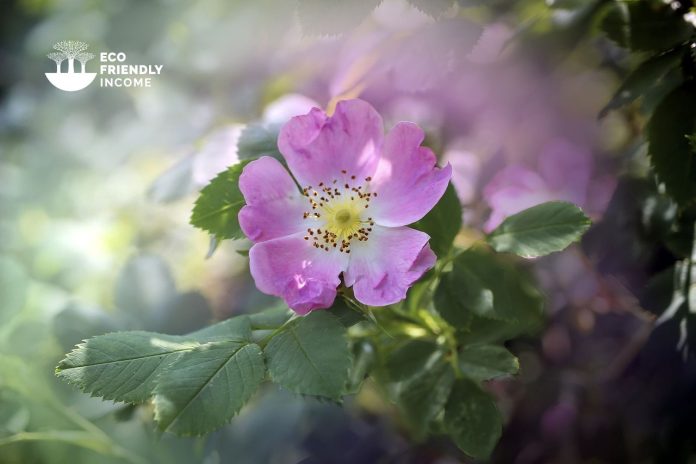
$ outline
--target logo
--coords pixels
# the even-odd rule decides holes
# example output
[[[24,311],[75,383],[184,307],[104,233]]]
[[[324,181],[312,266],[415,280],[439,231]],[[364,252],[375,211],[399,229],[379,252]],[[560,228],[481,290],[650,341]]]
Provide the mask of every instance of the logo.
[[[86,51],[90,45],[80,41],[67,40],[58,42],[53,47],[56,51],[48,54],[47,57],[55,62],[56,66],[56,72],[52,73],[45,73],[46,77],[52,85],[61,90],[70,92],[84,89],[92,83],[96,77],[97,73],[90,73],[86,72],[86,63],[95,58],[95,55]],[[62,65],[64,61],[68,61],[67,68],[67,72],[63,72]],[[75,71],[75,61],[80,62],[80,71]]]
[[[50,83],[57,88],[64,91],[76,91],[84,89],[92,83],[98,74],[100,75],[99,82],[99,87],[151,87],[154,78],[162,74],[163,64],[131,64],[127,62],[126,52],[118,51],[103,52],[99,53],[99,73],[92,73],[86,72],[86,63],[95,58],[95,54],[86,51],[89,45],[81,41],[67,40],[56,43],[53,47],[56,51],[50,53],[46,56],[56,63],[56,72],[45,74]],[[76,69],[76,61],[80,62],[80,70]],[[63,63],[67,61],[67,72]]]

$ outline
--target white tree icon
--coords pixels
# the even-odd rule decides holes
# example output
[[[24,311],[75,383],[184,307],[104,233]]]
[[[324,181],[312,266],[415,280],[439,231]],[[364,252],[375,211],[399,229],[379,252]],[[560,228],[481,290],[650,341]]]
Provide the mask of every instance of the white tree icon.
[[[81,63],[81,72],[84,73],[85,71],[85,63],[91,60],[96,56],[94,54],[87,52],[82,52],[75,56],[75,58]]]
[[[61,73],[61,63],[66,59],[66,55],[64,53],[60,52],[52,52],[47,55],[47,57],[55,62],[57,67],[56,71],[57,73]]]
[[[92,83],[98,74],[86,72],[86,63],[95,58],[95,54],[85,51],[90,46],[82,41],[66,40],[55,43],[53,47],[56,51],[48,54],[47,57],[56,63],[56,72],[48,73],[44,73],[49,82],[57,88],[66,91],[75,91],[83,89]],[[68,68],[68,72],[62,72],[61,67],[61,63],[67,59],[69,63]],[[81,66],[80,72],[76,72],[74,63],[76,60],[80,62]]]
[[[78,54],[79,54],[88,48],[88,44],[80,41],[67,40],[65,41],[61,41],[55,44],[53,48],[63,53],[69,62],[68,71],[70,74],[74,73],[74,61]]]

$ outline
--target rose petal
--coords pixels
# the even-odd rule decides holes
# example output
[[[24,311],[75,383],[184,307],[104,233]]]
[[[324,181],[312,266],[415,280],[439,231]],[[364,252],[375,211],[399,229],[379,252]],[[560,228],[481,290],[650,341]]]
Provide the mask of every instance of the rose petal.
[[[406,227],[391,228],[375,226],[367,242],[354,242],[351,247],[350,258],[347,271],[344,272],[344,279],[347,286],[353,286],[355,297],[364,304],[378,306],[393,304],[405,298],[408,288],[429,269],[435,265],[436,257],[427,244],[429,236],[422,232]]]
[[[347,265],[348,255],[334,251],[329,252],[313,248],[301,233],[255,244],[250,250],[250,271],[259,290],[265,293],[283,298],[291,309],[300,314],[305,314],[315,309],[331,307],[336,295],[336,289],[340,283],[339,274]]]
[[[519,165],[510,165],[497,173],[484,189],[483,197],[492,209],[490,217],[484,226],[486,232],[492,231],[507,217],[535,205],[555,199],[555,195],[549,191],[544,181],[537,173]]]
[[[477,187],[482,169],[481,161],[477,155],[470,151],[456,148],[445,151],[443,159],[451,164],[452,168],[452,176],[451,181],[453,185],[461,203],[466,205],[470,204],[475,200],[477,192]]]
[[[539,170],[547,185],[549,190],[559,192],[559,197],[582,206],[586,203],[588,187],[593,166],[592,154],[586,147],[575,145],[561,138],[548,142],[539,156]]]
[[[392,129],[386,138],[377,169],[369,188],[379,195],[372,199],[370,210],[377,224],[394,227],[410,224],[420,219],[433,208],[444,193],[451,176],[451,168],[449,164],[442,169],[436,168],[436,159],[431,150],[420,146],[424,138],[424,132],[415,123],[401,122]]]
[[[342,180],[353,175],[361,179],[372,175],[376,167],[383,139],[383,125],[381,116],[366,102],[359,100],[346,100],[338,103],[334,115],[330,117],[318,108],[314,108],[307,115],[294,117],[281,128],[278,141],[278,148],[287,161],[291,171],[303,187],[311,185],[316,186],[321,182],[328,183],[335,179]]]
[[[307,207],[307,203],[300,193],[297,186],[287,171],[276,159],[265,156],[249,163],[244,169],[239,180],[239,187],[246,201],[246,205],[240,210],[238,217],[241,229],[249,239],[255,242],[261,242],[279,237],[290,235],[303,230],[306,226],[303,222],[303,214]]]

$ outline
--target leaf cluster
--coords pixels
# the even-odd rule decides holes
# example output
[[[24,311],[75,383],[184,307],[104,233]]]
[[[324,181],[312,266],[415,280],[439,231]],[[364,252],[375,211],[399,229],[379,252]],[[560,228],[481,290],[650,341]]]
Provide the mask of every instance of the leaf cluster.
[[[263,313],[253,316],[238,316],[186,335],[176,336],[143,331],[114,332],[92,338],[81,343],[58,364],[56,371],[58,377],[77,386],[93,396],[134,404],[152,402],[159,429],[182,435],[202,435],[227,423],[250,399],[264,380],[269,379],[293,392],[336,400],[345,392],[351,360],[345,328],[336,317],[327,312],[318,312],[301,319],[291,319],[288,311],[273,310],[271,314]],[[267,330],[256,325],[270,317],[285,321],[269,335],[263,336]]]

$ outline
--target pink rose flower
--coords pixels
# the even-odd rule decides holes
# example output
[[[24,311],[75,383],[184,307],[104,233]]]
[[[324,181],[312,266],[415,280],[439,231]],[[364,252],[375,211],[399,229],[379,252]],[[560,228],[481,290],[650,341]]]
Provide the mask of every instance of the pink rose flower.
[[[355,298],[366,305],[381,306],[396,303],[404,298],[409,287],[435,264],[436,257],[428,245],[429,235],[406,226],[420,219],[433,208],[444,192],[451,177],[451,167],[437,168],[435,155],[427,148],[421,146],[425,134],[416,124],[405,122],[398,123],[385,137],[382,119],[372,106],[361,100],[340,101],[332,117],[315,107],[306,115],[294,117],[282,127],[277,144],[293,176],[275,158],[263,157],[248,164],[240,177],[239,186],[247,203],[238,214],[241,228],[254,243],[250,251],[250,270],[257,286],[262,292],[283,298],[294,311],[300,314],[332,305],[342,278],[345,285],[353,287]]]
[[[512,164],[499,171],[484,188],[483,196],[491,209],[491,214],[484,227],[485,232],[491,232],[507,217],[544,202],[557,200],[571,202],[583,208],[585,212],[594,217],[600,216],[606,208],[612,195],[616,182],[612,176],[603,176],[596,172],[591,153],[588,148],[574,144],[562,138],[557,138],[548,142],[539,155],[537,171],[519,164]]]

